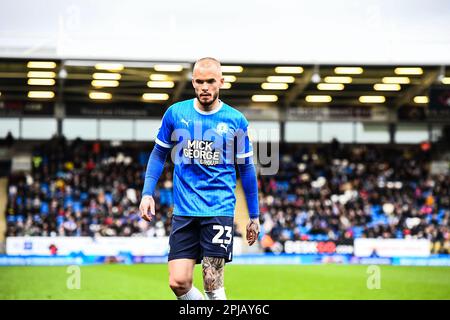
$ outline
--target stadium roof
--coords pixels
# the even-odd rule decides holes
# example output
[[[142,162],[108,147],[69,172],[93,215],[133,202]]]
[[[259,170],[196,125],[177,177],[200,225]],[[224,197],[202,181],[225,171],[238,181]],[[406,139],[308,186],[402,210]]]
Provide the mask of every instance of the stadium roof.
[[[228,103],[237,106],[265,105],[269,107],[308,106],[354,106],[372,104],[399,107],[405,105],[426,106],[428,90],[432,84],[443,84],[450,85],[450,69],[443,66],[417,65],[410,66],[384,65],[299,65],[245,64],[234,63],[223,65],[226,87],[221,92],[221,98]],[[89,104],[114,102],[127,104],[131,103],[167,106],[176,101],[191,98],[194,94],[191,83],[192,63],[119,61],[55,60],[0,59],[0,100],[13,101],[54,101]]]

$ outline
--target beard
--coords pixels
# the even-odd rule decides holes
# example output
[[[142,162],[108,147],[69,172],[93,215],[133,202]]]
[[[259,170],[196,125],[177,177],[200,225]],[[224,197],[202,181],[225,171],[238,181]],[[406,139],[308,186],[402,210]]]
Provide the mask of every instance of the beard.
[[[218,97],[218,93],[217,92],[213,94],[212,99],[210,102],[209,99],[207,101],[203,100],[201,100],[205,98],[206,97],[201,97],[200,94],[198,94],[196,95],[198,102],[202,105],[205,110],[205,111],[209,111],[214,103]],[[209,97],[206,98],[210,98],[210,95]]]

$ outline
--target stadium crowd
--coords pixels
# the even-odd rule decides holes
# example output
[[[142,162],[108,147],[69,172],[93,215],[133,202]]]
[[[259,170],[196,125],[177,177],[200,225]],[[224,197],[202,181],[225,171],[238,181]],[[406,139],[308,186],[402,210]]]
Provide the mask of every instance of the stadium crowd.
[[[275,243],[281,244],[288,240],[324,240],[345,241],[359,237],[382,238],[429,238],[434,244],[434,253],[448,252],[450,248],[450,178],[448,174],[431,174],[431,152],[417,146],[403,147],[355,145],[342,145],[336,141],[330,144],[308,146],[285,144],[280,146],[280,171],[274,176],[259,175],[260,205],[262,232],[260,237],[263,247],[271,247]],[[156,217],[150,224],[140,219],[138,209],[150,145],[144,149],[134,146],[113,146],[108,143],[84,142],[78,139],[69,143],[63,138],[56,138],[37,147],[33,153],[31,174],[11,176],[9,182],[7,212],[7,236],[167,236],[170,231],[172,206],[172,166],[169,160],[159,181],[156,196]]]
[[[111,146],[101,142],[86,143],[76,139],[70,144],[63,138],[55,138],[36,148],[33,154],[31,174],[10,177],[7,211],[7,236],[14,236],[131,236],[135,235],[148,236],[166,236],[170,230],[172,197],[171,190],[172,186],[170,170],[165,170],[159,184],[157,207],[157,213],[151,225],[141,219],[138,210],[143,181],[143,175],[149,153],[132,147]]]
[[[285,150],[281,150],[280,169],[276,176],[260,176],[261,210],[262,229],[269,239],[265,241],[270,245],[288,240],[332,240],[344,243],[348,240],[360,237],[375,238],[426,238],[432,240],[434,253],[450,252],[450,175],[446,174],[431,174],[431,150],[422,150],[419,146],[403,147],[374,146],[360,145],[344,146],[333,140],[331,144],[319,146],[294,148],[286,145]]]

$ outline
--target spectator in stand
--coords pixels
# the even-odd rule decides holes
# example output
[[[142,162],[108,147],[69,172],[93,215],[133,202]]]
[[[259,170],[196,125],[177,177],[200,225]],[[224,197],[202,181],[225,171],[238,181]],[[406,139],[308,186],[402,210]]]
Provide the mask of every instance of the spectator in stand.
[[[359,145],[345,146],[334,140],[333,144],[307,147],[288,144],[280,157],[280,170],[275,176],[259,176],[262,243],[269,244],[277,251],[286,240],[334,240],[344,242],[359,237],[382,238],[424,238],[432,240],[434,253],[450,252],[450,174],[432,175],[430,171],[431,149],[424,150],[416,146],[405,148]],[[101,142],[87,143],[78,138],[70,144],[63,138],[55,137],[35,150],[33,157],[33,170],[28,176],[10,176],[7,209],[7,236],[166,236],[170,233],[172,206],[172,176],[167,166],[158,185],[157,215],[151,224],[142,221],[139,217],[136,199],[140,199],[146,155],[138,148],[113,147]]]

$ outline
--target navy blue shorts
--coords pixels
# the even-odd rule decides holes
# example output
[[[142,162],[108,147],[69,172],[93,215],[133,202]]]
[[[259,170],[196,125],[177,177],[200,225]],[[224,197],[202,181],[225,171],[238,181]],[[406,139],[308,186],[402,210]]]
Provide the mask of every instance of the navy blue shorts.
[[[233,237],[233,225],[234,218],[225,216],[207,217],[198,217],[172,216],[172,230],[169,239],[169,251],[168,260],[179,259],[184,258],[195,259],[197,264],[201,262],[203,257],[220,257],[224,258],[226,263],[232,261]]]

